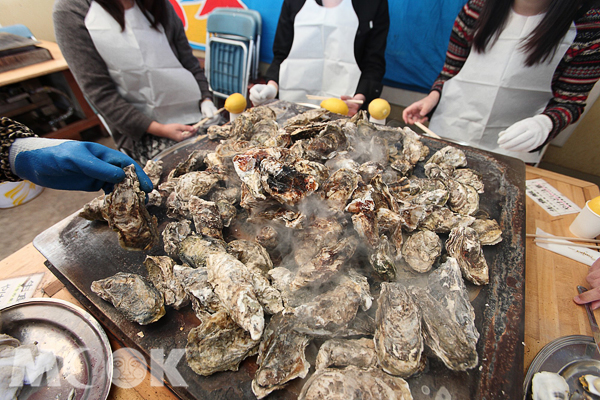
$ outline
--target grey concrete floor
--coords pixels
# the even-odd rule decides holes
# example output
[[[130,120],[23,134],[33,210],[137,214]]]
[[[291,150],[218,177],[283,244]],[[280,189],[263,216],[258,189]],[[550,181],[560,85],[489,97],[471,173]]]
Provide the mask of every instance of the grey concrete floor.
[[[36,198],[16,207],[5,209],[0,209],[0,236],[1,240],[0,255],[0,261],[29,243],[40,233],[80,209],[89,201],[103,193],[102,191],[94,192],[66,191],[45,188]],[[100,137],[95,141],[114,148],[113,140],[109,137]]]

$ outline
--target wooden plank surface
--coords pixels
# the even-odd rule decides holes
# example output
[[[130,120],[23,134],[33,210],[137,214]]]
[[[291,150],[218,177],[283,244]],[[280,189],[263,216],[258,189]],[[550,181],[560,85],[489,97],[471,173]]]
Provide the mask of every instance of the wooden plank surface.
[[[525,372],[538,352],[548,343],[557,338],[569,335],[591,335],[591,331],[584,307],[575,304],[572,299],[577,293],[576,285],[589,286],[585,279],[589,266],[541,248],[535,245],[532,238],[528,238],[526,246],[525,337],[525,349],[524,366]],[[600,194],[598,187],[594,184],[552,172],[527,166],[526,174],[527,180],[542,178],[582,208],[586,201]],[[526,203],[526,233],[534,233],[539,228],[552,235],[573,237],[568,227],[578,214],[552,217],[527,196]],[[600,319],[600,314],[596,311],[596,317]]]

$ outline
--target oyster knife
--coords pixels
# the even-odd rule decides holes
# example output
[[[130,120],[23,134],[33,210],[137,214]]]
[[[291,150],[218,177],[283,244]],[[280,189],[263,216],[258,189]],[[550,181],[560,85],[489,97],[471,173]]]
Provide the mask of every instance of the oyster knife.
[[[589,303],[584,304],[587,313],[591,328],[594,341],[596,344],[598,350],[600,353],[600,329],[597,322],[593,312]],[[588,290],[582,286],[577,286],[578,291],[580,294]]]

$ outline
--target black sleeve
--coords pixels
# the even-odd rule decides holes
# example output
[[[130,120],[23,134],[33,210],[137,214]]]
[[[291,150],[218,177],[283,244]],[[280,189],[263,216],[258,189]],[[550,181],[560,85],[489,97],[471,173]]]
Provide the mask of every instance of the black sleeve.
[[[165,29],[171,48],[183,67],[190,71],[196,79],[201,93],[202,99],[208,98],[212,100],[212,93],[210,92],[208,82],[203,69],[200,65],[199,61],[194,55],[185,32],[182,22],[175,12],[173,7],[167,0],[166,4],[168,15],[168,25]]]
[[[303,6],[306,0],[284,0],[279,18],[273,45],[273,49],[274,57],[265,75],[267,81],[272,80],[279,83],[279,72],[281,63],[286,59],[290,52],[294,36],[294,21],[297,14]]]
[[[383,86],[382,82],[386,69],[385,52],[390,22],[388,4],[388,0],[381,0],[376,2],[372,0],[353,0],[353,5],[359,19],[359,27],[355,39],[355,57],[358,65],[361,71],[361,76],[357,87],[355,93],[360,93],[366,96],[365,107],[369,104],[371,100],[380,97]]]

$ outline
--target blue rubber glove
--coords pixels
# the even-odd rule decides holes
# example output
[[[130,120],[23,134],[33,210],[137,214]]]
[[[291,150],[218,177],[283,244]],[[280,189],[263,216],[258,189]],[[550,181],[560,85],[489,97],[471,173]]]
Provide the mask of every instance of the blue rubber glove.
[[[146,192],[151,192],[153,187],[149,178],[138,164],[131,158],[123,153],[99,144],[91,142],[38,138],[21,138],[16,140],[11,147],[9,157],[12,170],[18,176],[41,186],[62,190],[96,191],[103,189],[105,193],[111,193],[115,184],[125,179],[124,167],[134,164],[140,183],[140,188]]]

